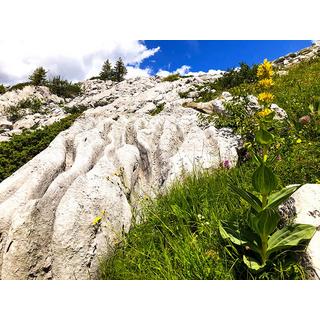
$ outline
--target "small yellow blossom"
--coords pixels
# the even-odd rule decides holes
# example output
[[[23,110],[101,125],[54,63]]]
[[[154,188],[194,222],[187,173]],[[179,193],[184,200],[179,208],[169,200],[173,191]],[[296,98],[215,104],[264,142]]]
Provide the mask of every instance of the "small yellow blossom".
[[[261,102],[263,104],[267,104],[272,102],[274,98],[274,95],[268,92],[263,92],[259,94],[258,97],[259,102]]]
[[[274,84],[273,80],[270,78],[268,79],[262,79],[259,81],[259,85],[264,88],[269,88],[273,86]]]
[[[97,216],[93,221],[92,223],[93,225],[97,225],[101,220],[102,219],[101,216]]]
[[[258,66],[257,73],[257,75],[259,79],[267,79],[271,78],[273,74],[274,74],[273,69],[271,62],[270,62],[266,59],[264,59],[264,62]]]
[[[303,141],[301,139],[297,139],[296,142],[298,144],[299,144]]]
[[[268,108],[266,108],[262,110],[258,112],[257,111],[257,115],[260,117],[265,117],[272,113],[272,110]]]

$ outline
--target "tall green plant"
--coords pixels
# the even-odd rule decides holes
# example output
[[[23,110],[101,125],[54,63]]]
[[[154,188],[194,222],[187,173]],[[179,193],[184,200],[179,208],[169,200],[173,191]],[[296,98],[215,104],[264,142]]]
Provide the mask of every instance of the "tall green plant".
[[[257,270],[264,268],[272,259],[272,255],[289,249],[293,250],[302,243],[310,241],[316,230],[314,226],[303,224],[294,224],[278,230],[278,224],[280,220],[280,215],[278,210],[278,206],[290,197],[301,185],[290,185],[276,192],[278,180],[272,169],[272,165],[276,161],[276,157],[270,157],[270,149],[275,140],[274,135],[268,130],[275,114],[269,107],[272,100],[273,96],[269,91],[273,84],[272,79],[273,70],[271,65],[266,59],[263,64],[258,67],[257,75],[260,79],[259,84],[266,91],[259,93],[259,101],[264,106],[263,110],[257,113],[259,121],[259,128],[255,135],[255,141],[257,145],[257,149],[253,154],[253,158],[258,165],[252,176],[252,183],[255,193],[239,188],[233,184],[229,184],[233,191],[250,205],[247,222],[247,229],[241,231],[220,225],[219,228],[222,238],[227,239],[238,246],[245,247],[247,253],[243,255],[243,261],[250,269]]]

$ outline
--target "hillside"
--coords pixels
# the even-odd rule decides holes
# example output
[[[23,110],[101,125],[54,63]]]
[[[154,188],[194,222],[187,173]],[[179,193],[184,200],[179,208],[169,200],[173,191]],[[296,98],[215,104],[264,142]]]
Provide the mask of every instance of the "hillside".
[[[245,270],[231,248],[223,242],[218,231],[218,222],[223,220],[236,221],[241,224],[245,219],[245,207],[226,185],[230,178],[249,187],[253,166],[247,153],[248,144],[253,143],[254,113],[263,109],[256,97],[258,93],[256,80],[241,81],[229,87],[223,82],[224,75],[204,75],[163,79],[157,77],[130,79],[119,82],[96,80],[87,80],[81,83],[81,93],[74,98],[64,98],[53,94],[45,87],[26,86],[0,95],[0,180],[0,226],[1,242],[0,271],[2,279],[94,279],[98,277],[121,279],[215,279],[256,278]],[[320,67],[319,46],[315,46],[273,61],[276,72],[273,92],[275,100],[272,106],[277,121],[272,129],[277,134],[279,147],[279,159],[274,168],[279,177],[281,186],[297,183],[307,184],[294,194],[292,208],[283,209],[283,224],[296,218],[303,220],[307,213],[312,212],[310,223],[318,224],[319,202],[311,200],[304,203],[303,199],[314,199],[319,196],[320,149],[319,136]],[[309,278],[316,277],[318,264],[317,237],[311,241],[309,255],[292,256],[293,262],[288,267],[281,258],[259,278]]]

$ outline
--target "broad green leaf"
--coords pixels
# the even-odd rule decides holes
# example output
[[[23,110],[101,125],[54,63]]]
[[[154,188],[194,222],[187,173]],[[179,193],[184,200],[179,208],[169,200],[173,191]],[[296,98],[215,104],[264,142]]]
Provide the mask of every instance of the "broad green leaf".
[[[254,195],[251,193],[243,189],[238,188],[236,185],[230,184],[229,183],[230,188],[237,194],[242,198],[249,204],[253,207],[252,208],[258,212],[260,212],[262,209],[262,204],[259,198]]]
[[[279,222],[280,218],[279,214],[275,211],[273,210],[269,210],[267,211],[263,211],[257,214],[253,214],[251,213],[248,218],[248,223],[251,229],[255,232],[262,238],[264,238],[272,233],[276,228]]]
[[[230,240],[233,243],[240,246],[246,246],[248,250],[251,250],[259,254],[260,254],[261,250],[260,249],[260,241],[259,237],[258,237],[249,230],[243,231],[242,230],[240,235],[240,231],[235,228],[236,227],[232,228],[229,227],[227,232],[223,227],[221,223],[219,223],[219,229],[221,237],[226,240]]]
[[[262,265],[257,262],[257,261],[250,257],[246,257],[244,254],[243,259],[244,263],[248,266],[248,268],[252,270],[257,271],[264,267],[266,265]]]
[[[303,224],[293,224],[295,225],[285,227],[277,231],[269,238],[268,243],[268,248],[267,253],[268,257],[271,253],[281,250],[297,246],[302,241],[310,241],[316,231],[316,227],[311,225]]]
[[[272,194],[268,197],[268,202],[266,207],[264,208],[275,208],[277,207],[286,200],[297,190],[302,186],[298,184],[294,184],[296,185],[288,186],[279,191]]]
[[[261,164],[256,170],[253,174],[252,181],[253,186],[256,191],[262,194],[268,194],[276,188],[277,184],[277,180],[275,175],[273,174],[272,170],[263,164]]]
[[[263,145],[267,145],[272,143],[274,138],[272,134],[267,131],[263,129],[260,129],[255,135],[255,139],[257,143]]]
[[[220,222],[219,224],[219,228],[220,234],[223,239],[227,239],[234,243],[234,244],[239,245],[245,245],[247,242],[239,238],[237,234],[236,236],[234,231],[232,235],[231,233],[232,232],[227,232],[222,226]]]

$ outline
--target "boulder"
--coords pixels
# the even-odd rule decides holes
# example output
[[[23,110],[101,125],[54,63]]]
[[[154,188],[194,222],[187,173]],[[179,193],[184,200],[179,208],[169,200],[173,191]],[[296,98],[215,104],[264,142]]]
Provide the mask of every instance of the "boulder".
[[[309,224],[318,227],[320,226],[320,184],[305,184],[297,191],[292,195],[294,211],[296,215],[295,223]],[[318,230],[308,245],[307,252],[310,258],[311,263],[314,270],[318,279],[320,279],[320,231]]]
[[[13,125],[11,121],[10,123],[9,119],[8,121],[6,117],[0,117],[0,130],[9,130],[13,129]]]

